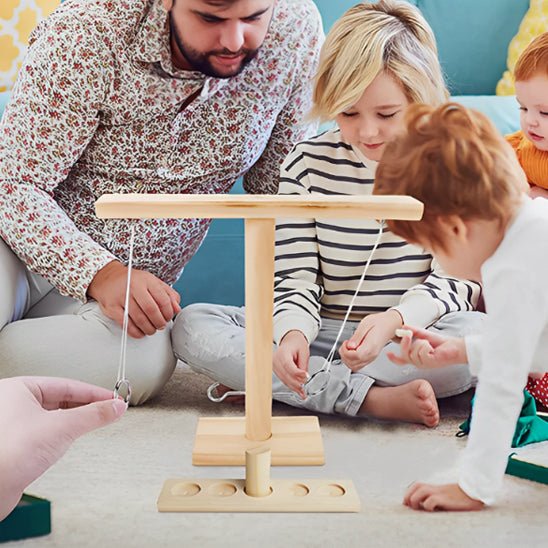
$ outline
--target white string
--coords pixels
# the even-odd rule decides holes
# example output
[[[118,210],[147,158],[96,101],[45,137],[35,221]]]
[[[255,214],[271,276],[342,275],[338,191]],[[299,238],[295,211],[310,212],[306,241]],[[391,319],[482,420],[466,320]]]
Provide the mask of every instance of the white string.
[[[133,260],[134,238],[134,226],[132,223],[130,231],[130,237],[129,256],[127,270],[127,277],[124,310],[122,332],[120,355],[117,379],[114,392],[115,397],[118,396],[117,392],[121,384],[125,384],[129,393],[126,397],[126,403],[129,403],[129,397],[131,392],[129,382],[126,378],[126,355],[128,330],[130,286]]]
[[[365,265],[361,276],[342,323],[334,343],[320,370],[316,371],[313,375],[308,378],[303,387],[307,396],[313,396],[323,392],[328,384],[330,365],[338,345],[339,340],[352,309],[358,295],[374,254],[380,242],[383,232],[384,224],[384,220],[380,220],[379,223],[380,224],[378,234]],[[218,397],[213,395],[213,393],[220,383],[215,381],[208,389],[207,394],[210,400],[216,402],[220,402],[229,396],[240,395],[245,395],[245,391],[229,391]],[[323,385],[319,389],[315,390],[306,391],[307,385],[316,377],[322,373],[326,378]]]
[[[360,290],[373,256],[380,242],[384,226],[384,220],[379,220],[380,226],[375,243],[370,253],[359,281],[344,318],[334,343],[328,355],[325,359],[324,364],[321,369],[308,378],[304,386],[312,380],[314,376],[320,373],[325,373],[329,372],[332,360],[338,346],[339,340]],[[320,390],[313,393],[316,394],[324,390],[327,383]]]

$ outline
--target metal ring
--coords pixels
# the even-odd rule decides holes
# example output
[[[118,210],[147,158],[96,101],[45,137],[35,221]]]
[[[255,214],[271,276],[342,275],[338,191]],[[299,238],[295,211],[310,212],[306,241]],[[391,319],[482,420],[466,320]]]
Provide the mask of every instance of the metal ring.
[[[312,397],[321,394],[327,387],[329,383],[330,377],[330,373],[329,369],[324,369],[322,368],[309,377],[303,386],[303,391],[307,397]]]
[[[126,404],[126,407],[129,406],[130,399],[131,395],[131,387],[128,379],[121,379],[116,382],[114,389],[113,394],[114,399],[118,399],[119,397],[118,391],[122,384],[126,386],[127,392],[127,394],[124,400]]]
[[[225,392],[222,396],[216,396],[212,393],[219,387],[221,383],[215,382],[209,386],[207,390],[207,395],[209,399],[213,402],[218,403],[224,401],[227,397],[232,396],[238,396],[245,395],[245,391],[229,391]]]

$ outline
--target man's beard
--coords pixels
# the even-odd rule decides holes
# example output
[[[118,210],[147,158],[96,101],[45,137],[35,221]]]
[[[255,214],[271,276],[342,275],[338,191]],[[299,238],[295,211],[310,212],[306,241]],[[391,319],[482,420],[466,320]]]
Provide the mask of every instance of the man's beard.
[[[185,58],[194,70],[198,71],[208,76],[218,78],[229,78],[238,75],[257,54],[257,49],[253,50],[243,49],[237,52],[232,52],[227,50],[215,51],[211,51],[206,53],[202,53],[184,44],[175,25],[171,12],[169,13],[169,21],[171,33],[180,52]],[[209,57],[213,55],[240,55],[244,53],[244,57],[237,68],[229,73],[221,73],[212,66]]]

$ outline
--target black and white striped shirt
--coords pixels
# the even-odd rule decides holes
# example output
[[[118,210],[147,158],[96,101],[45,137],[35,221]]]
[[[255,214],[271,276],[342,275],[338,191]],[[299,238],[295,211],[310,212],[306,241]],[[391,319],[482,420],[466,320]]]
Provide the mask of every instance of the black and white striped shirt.
[[[321,316],[343,318],[355,292],[364,268],[378,235],[379,223],[372,219],[278,219],[276,226],[275,294],[274,311],[274,341],[279,342],[285,333],[294,329],[302,331],[311,343],[317,335]],[[393,307],[398,310],[407,324],[426,327],[448,312],[474,310],[479,297],[480,285],[474,282],[466,282],[445,276],[429,254],[394,235],[385,227],[380,241],[352,309],[352,319],[359,320],[368,314],[381,312]],[[285,161],[281,170],[279,194],[320,194],[371,195],[377,163],[367,159],[361,152],[343,141],[339,129],[332,129],[310,140],[297,144]]]

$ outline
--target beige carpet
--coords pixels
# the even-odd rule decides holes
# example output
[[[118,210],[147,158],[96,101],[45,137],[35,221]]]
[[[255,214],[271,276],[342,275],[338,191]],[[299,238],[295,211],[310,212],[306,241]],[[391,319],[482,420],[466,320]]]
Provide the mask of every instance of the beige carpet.
[[[3,546],[62,547],[129,546],[134,547],[303,547],[403,547],[548,546],[548,486],[507,476],[499,506],[478,513],[421,513],[412,511],[400,504],[406,485],[417,479],[450,480],[458,456],[466,441],[455,437],[458,425],[467,415],[470,398],[468,394],[442,402],[442,424],[433,430],[413,425],[320,416],[327,463],[321,467],[274,467],[271,472],[272,478],[347,478],[353,480],[361,500],[361,512],[357,514],[271,514],[157,513],[156,501],[166,478],[244,478],[244,467],[193,467],[191,456],[198,416],[243,415],[243,409],[209,402],[204,395],[208,380],[191,372],[184,366],[178,366],[174,376],[156,400],[140,408],[133,408],[116,424],[81,438],[57,464],[26,491],[52,501],[52,533],[48,536],[11,543]],[[294,415],[299,413],[281,404],[274,404],[273,415]]]

